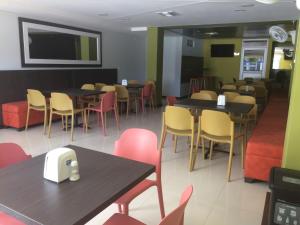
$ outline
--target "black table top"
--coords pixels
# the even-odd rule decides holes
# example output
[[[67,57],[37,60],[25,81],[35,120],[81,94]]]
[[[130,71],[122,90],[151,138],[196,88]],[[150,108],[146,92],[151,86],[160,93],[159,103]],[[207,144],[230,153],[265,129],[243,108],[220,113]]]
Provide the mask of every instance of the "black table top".
[[[240,94],[241,95],[255,96],[255,91],[238,90],[227,89],[223,89],[219,92],[221,93],[228,92],[235,92]]]
[[[36,221],[34,224],[54,225],[77,224],[84,224],[95,216],[133,187],[156,170],[154,166],[83,148],[72,145],[68,146],[76,151],[79,166],[80,180],[75,182],[67,180],[59,184],[47,180],[43,178],[43,171],[45,154],[33,158],[23,162],[0,170],[0,212],[9,209],[9,214],[18,218],[26,223],[30,219]],[[27,221],[24,217],[28,218]]]
[[[142,84],[129,84],[125,87],[127,87],[127,89],[140,89],[144,87],[144,85]]]
[[[207,109],[221,111],[228,113],[239,114],[245,114],[249,112],[253,107],[253,105],[251,104],[236,103],[230,102],[226,102],[226,106],[219,106],[217,105],[217,101],[209,100],[205,100],[187,99],[183,99],[185,100],[181,100],[174,104],[177,106],[188,108],[198,109],[202,110]]]
[[[85,90],[78,88],[66,88],[68,89],[63,89],[49,90],[41,91],[44,93],[48,95],[50,95],[51,92],[55,92],[64,93],[70,96],[71,97],[82,97],[86,96],[99,95],[104,93],[106,93],[100,90]]]

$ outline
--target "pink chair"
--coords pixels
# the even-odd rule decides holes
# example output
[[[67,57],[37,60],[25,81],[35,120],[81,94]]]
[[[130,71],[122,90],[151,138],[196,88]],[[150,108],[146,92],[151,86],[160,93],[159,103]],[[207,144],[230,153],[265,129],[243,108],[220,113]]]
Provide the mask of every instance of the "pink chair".
[[[167,96],[167,104],[170,106],[174,106],[174,104],[175,104],[177,100],[175,96]]]
[[[86,131],[88,127],[89,113],[90,111],[94,111],[99,113],[97,114],[98,118],[98,122],[100,126],[100,121],[99,117],[101,117],[101,123],[103,130],[104,136],[106,136],[107,135],[106,130],[106,113],[110,111],[114,111],[115,118],[118,129],[120,129],[119,124],[118,111],[117,107],[116,94],[115,92],[107,92],[101,96],[101,101],[97,106],[86,108],[88,117],[86,125]]]
[[[0,225],[25,225],[24,223],[20,221],[15,218],[10,216],[10,215],[5,214],[5,213],[0,211]]]
[[[154,165],[156,168],[155,172],[156,174],[156,180],[145,179],[121,197],[114,203],[118,203],[119,212],[128,215],[128,210],[130,202],[137,196],[153,186],[157,187],[159,203],[160,206],[161,218],[164,218],[165,215],[162,191],[161,176],[161,152],[157,148],[157,139],[156,135],[151,131],[143,129],[133,128],[127,130],[123,132],[119,140],[115,142],[115,148],[114,155],[137,161]]]
[[[140,101],[142,109],[142,112],[146,111],[145,110],[145,102],[148,101],[150,106],[150,107],[154,108],[154,104],[152,92],[153,86],[152,84],[146,84],[143,88],[141,94]]]
[[[186,188],[186,189],[182,194],[179,206],[164,218],[162,220],[159,224],[160,225],[183,225],[184,223],[184,211],[193,191],[193,188],[194,187],[190,186]],[[145,225],[145,224],[131,217],[121,214],[117,213],[119,214],[115,214],[107,220],[104,224],[105,225]]]
[[[12,143],[0,143],[0,168],[3,168],[10,165],[15,164],[20,162],[31,158],[31,155],[27,155],[24,151],[19,145]]]

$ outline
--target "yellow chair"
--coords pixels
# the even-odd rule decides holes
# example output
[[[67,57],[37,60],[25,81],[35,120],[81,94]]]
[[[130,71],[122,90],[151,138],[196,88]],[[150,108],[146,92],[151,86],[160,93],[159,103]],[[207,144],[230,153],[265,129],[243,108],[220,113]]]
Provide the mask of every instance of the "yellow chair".
[[[240,94],[236,92],[224,92],[223,95],[225,95],[226,98],[226,102],[231,102],[236,98],[234,97],[240,96]]]
[[[253,107],[248,114],[243,116],[242,118],[240,117],[242,121],[247,122],[250,120],[253,120],[256,124],[257,118],[257,108],[256,99],[254,97],[250,96],[245,96],[241,95],[234,98],[232,102],[248,104],[252,104],[254,105]]]
[[[212,155],[213,147],[214,143],[226,143],[230,144],[229,157],[227,172],[227,180],[230,181],[231,172],[232,166],[233,150],[234,146],[234,140],[237,138],[242,138],[242,149],[241,153],[242,163],[242,168],[244,165],[244,137],[243,139],[244,134],[235,134],[235,128],[234,123],[231,119],[229,115],[223,112],[216,111],[212,110],[203,110],[201,116],[199,117],[198,130],[197,140],[196,145],[196,149],[198,148],[200,140],[201,139],[202,144],[203,158],[205,154],[205,145],[204,141],[205,139],[210,141],[210,159],[212,159]],[[196,153],[191,161],[195,162],[197,154]],[[194,167],[194,162],[193,164],[192,170]]]
[[[117,102],[121,104],[121,107],[123,102],[124,103],[125,102],[126,104],[126,118],[128,117],[130,102],[129,93],[126,87],[122,85],[115,85],[117,94]],[[122,113],[122,108],[122,106],[120,112],[121,111]]]
[[[93,84],[83,84],[81,87],[82,90],[95,90],[95,85]]]
[[[206,93],[210,95],[212,96],[210,97],[214,100],[217,100],[218,95],[217,95],[215,91],[203,90],[201,90],[200,93]]]
[[[193,93],[191,97],[191,99],[206,100],[214,100],[212,96],[213,95],[211,95],[208,93],[199,92],[197,93]]]
[[[95,83],[95,87],[97,90],[101,90],[103,86],[107,86],[106,85],[105,83]]]
[[[244,85],[243,85],[239,87],[239,90],[243,91],[247,91],[245,90],[250,91],[256,92],[255,91],[255,90],[254,86]]]
[[[194,149],[194,140],[195,126],[194,117],[188,109],[174,106],[166,106],[165,111],[163,113],[162,128],[160,144],[160,149],[161,151],[163,147],[165,142],[167,132],[175,136],[174,150],[176,153],[177,137],[178,136],[185,136],[190,137],[191,141],[190,146],[190,160],[189,167],[191,172],[193,165],[192,159],[196,156],[193,155],[197,154],[197,149]]]
[[[229,84],[225,84],[222,86],[222,90],[236,90],[237,89],[236,85]]]
[[[137,80],[128,80],[128,84],[139,84],[139,81]]]
[[[30,110],[43,111],[44,113],[44,134],[46,134],[47,118],[47,112],[49,108],[49,105],[47,105],[46,99],[45,97],[40,91],[32,89],[27,89],[27,98],[28,106],[27,113],[25,130],[27,130],[28,126],[28,123],[30,114]]]
[[[71,98],[66,94],[62,93],[57,93],[53,92],[55,93],[51,93],[50,106],[50,117],[49,122],[48,137],[50,138],[52,119],[53,114],[56,114],[65,117],[65,128],[67,132],[68,124],[68,117],[71,116],[71,140],[73,141],[74,120],[75,113],[76,114],[81,113],[83,120],[84,125],[83,126],[83,130],[86,123],[86,120],[85,109],[74,109],[73,102]]]
[[[101,91],[106,92],[116,92],[116,87],[112,85],[106,85],[102,87],[101,90]]]

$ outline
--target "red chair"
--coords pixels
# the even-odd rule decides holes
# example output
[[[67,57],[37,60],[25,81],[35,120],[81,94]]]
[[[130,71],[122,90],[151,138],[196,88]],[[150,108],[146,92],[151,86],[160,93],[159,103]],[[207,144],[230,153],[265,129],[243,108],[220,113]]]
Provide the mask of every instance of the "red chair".
[[[174,104],[175,104],[177,100],[175,96],[167,96],[167,104],[170,106],[174,106]]]
[[[106,130],[106,113],[110,111],[114,111],[116,123],[119,130],[120,129],[119,124],[118,111],[117,107],[116,94],[115,92],[107,92],[101,96],[101,102],[97,105],[93,107],[89,107],[85,110],[87,110],[88,119],[87,117],[86,127],[86,131],[88,127],[89,113],[90,111],[94,111],[99,113],[97,114],[98,118],[98,122],[100,126],[100,121],[99,117],[101,117],[101,122],[103,130],[103,132],[105,136],[107,135]]]
[[[184,223],[184,211],[193,191],[193,186],[188,186],[190,187],[187,187],[183,194],[182,194],[179,206],[164,218],[162,220],[159,224],[160,225],[183,225]],[[104,224],[105,225],[145,225],[145,224],[131,217],[127,216],[123,214],[115,214],[107,220]]]
[[[25,225],[24,223],[20,221],[15,218],[8,215],[3,212],[0,211],[0,225]]]
[[[119,140],[115,144],[115,148],[114,155],[137,161],[154,165],[156,168],[155,172],[156,174],[156,179],[154,180],[146,179],[141,182],[117,200],[116,203],[118,204],[119,212],[128,215],[128,208],[130,203],[134,198],[148,189],[153,186],[157,187],[159,203],[160,206],[161,218],[164,218],[165,214],[164,209],[161,180],[161,152],[157,148],[157,139],[156,135],[151,131],[143,129],[133,128],[127,130],[123,132]]]
[[[0,168],[3,168],[10,165],[15,164],[20,162],[31,158],[31,155],[27,155],[24,151],[19,145],[12,143],[0,143]]]
[[[146,84],[143,88],[141,94],[140,101],[142,109],[142,112],[146,111],[145,110],[145,102],[148,101],[150,106],[150,108],[151,106],[153,110],[154,108],[154,103],[153,96],[152,92],[153,86],[152,84]]]

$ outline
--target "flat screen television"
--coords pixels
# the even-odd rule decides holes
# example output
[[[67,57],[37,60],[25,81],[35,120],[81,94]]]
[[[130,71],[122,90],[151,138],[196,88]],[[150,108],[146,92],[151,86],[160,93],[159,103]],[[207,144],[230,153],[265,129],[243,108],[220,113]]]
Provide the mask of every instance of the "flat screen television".
[[[211,57],[233,57],[234,55],[234,44],[212,44],[211,47]]]

